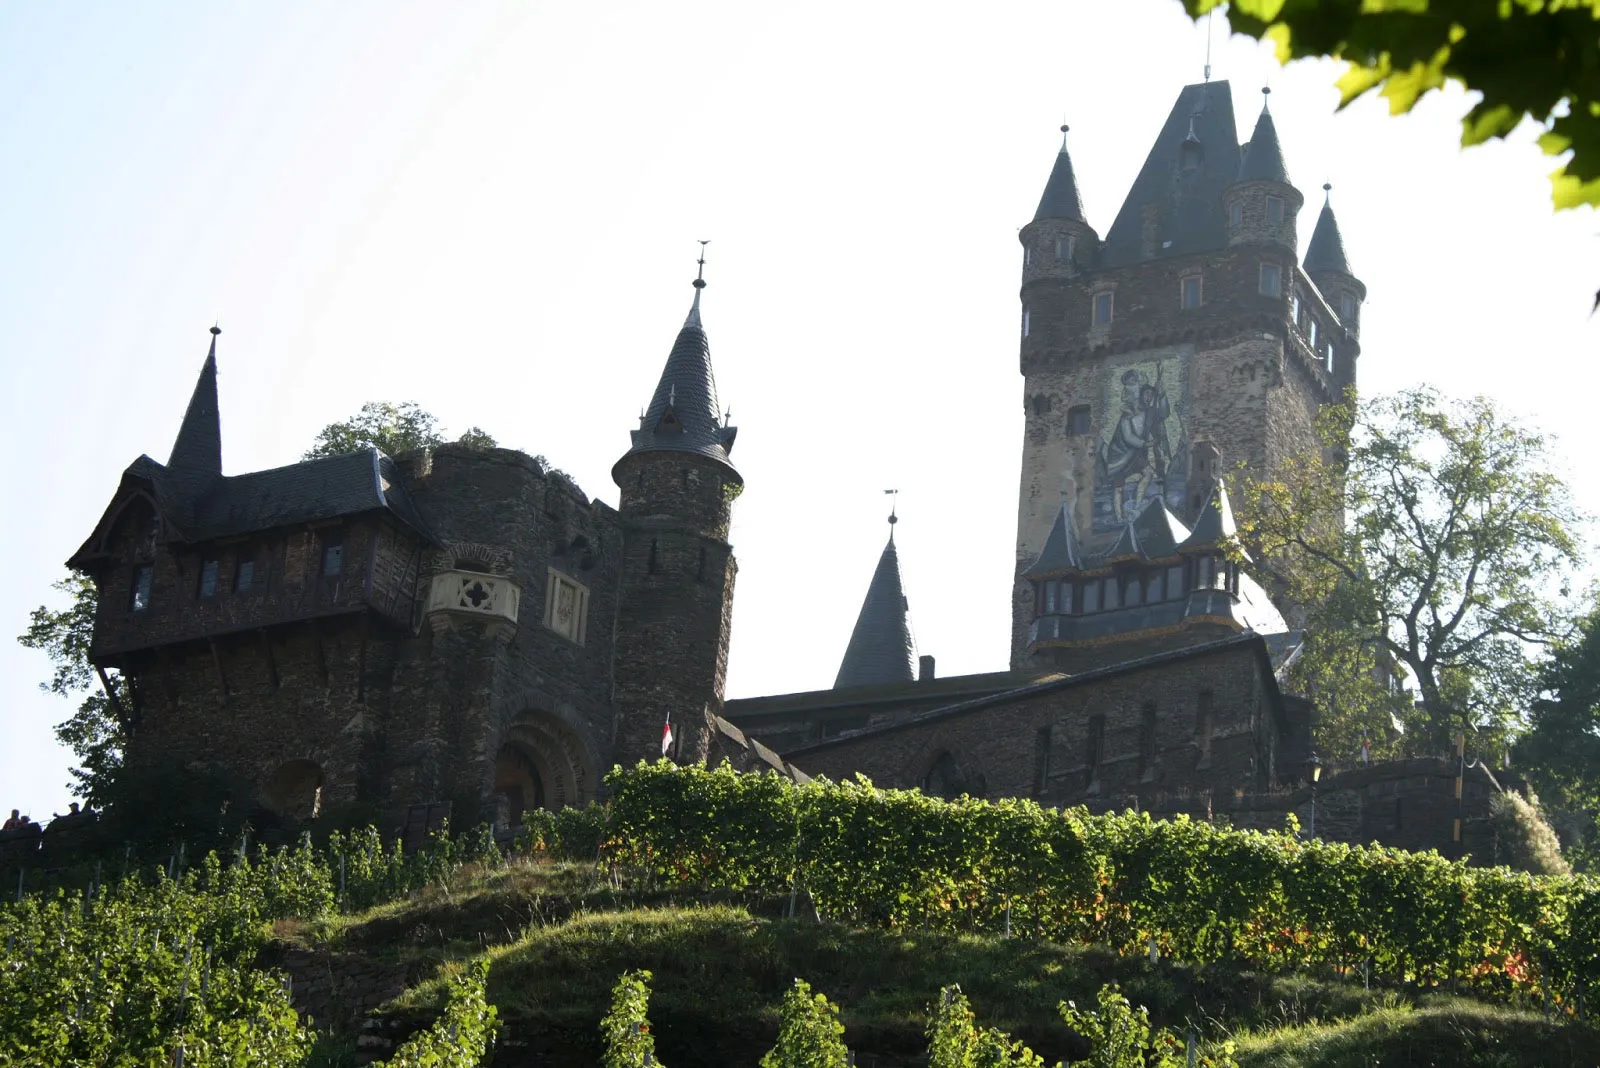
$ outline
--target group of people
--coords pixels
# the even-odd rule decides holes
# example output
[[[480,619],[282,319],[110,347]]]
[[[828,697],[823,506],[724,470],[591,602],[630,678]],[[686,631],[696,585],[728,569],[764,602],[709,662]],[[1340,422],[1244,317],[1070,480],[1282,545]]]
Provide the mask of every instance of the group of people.
[[[21,815],[18,809],[13,808],[9,816],[0,827],[0,834],[9,837],[19,837],[27,835],[41,833],[41,827],[27,816]]]
[[[0,838],[15,838],[35,836],[43,833],[43,828],[29,816],[21,814],[19,809],[13,808],[9,816],[0,827]],[[94,813],[81,808],[78,802],[71,802],[67,814],[52,814],[50,829],[67,829],[94,820]]]

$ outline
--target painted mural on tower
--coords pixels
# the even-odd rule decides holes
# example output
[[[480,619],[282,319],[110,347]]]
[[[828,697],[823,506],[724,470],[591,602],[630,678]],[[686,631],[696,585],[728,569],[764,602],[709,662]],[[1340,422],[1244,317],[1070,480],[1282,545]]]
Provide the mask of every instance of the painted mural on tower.
[[[1187,362],[1175,354],[1157,354],[1151,359],[1108,367],[1102,410],[1111,413],[1096,445],[1093,502],[1093,526],[1096,531],[1117,530],[1152,498],[1164,495],[1170,508],[1183,509],[1189,464],[1187,428],[1188,395]]]

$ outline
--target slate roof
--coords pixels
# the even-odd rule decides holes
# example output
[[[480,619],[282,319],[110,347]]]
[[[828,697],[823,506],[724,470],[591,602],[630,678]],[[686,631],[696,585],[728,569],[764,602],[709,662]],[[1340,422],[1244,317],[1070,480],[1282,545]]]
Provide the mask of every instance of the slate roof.
[[[1039,557],[1025,573],[1025,578],[1079,569],[1083,566],[1083,557],[1069,504],[1062,503]]]
[[[220,422],[217,383],[216,340],[220,331],[213,328],[210,347],[163,473],[170,487],[180,497],[189,498],[200,493],[222,476]]]
[[[708,342],[700,317],[700,294],[704,284],[697,282],[693,304],[670,352],[661,377],[638,430],[631,432],[632,444],[628,454],[665,451],[695,453],[719,461],[737,476],[729,455],[737,430],[725,424],[719,407]]]
[[[1176,553],[1177,545],[1190,536],[1190,531],[1166,506],[1162,499],[1157,498],[1150,501],[1145,508],[1134,520],[1132,526],[1138,540],[1138,547],[1142,556],[1150,561],[1172,556]]]
[[[1236,538],[1237,530],[1225,485],[1219,480],[1196,519],[1194,528],[1178,547],[1179,551],[1191,551],[1216,547]]]
[[[378,511],[387,511],[402,523],[428,538],[427,529],[411,503],[393,461],[373,447],[356,452],[225,478],[195,502],[193,523],[186,532],[191,540],[204,540]]]
[[[1157,256],[1180,255],[1227,248],[1227,227],[1222,202],[1223,191],[1237,180],[1240,164],[1240,151],[1230,88],[1226,80],[1184,86],[1102,245],[1102,265],[1116,267],[1143,260],[1143,218],[1148,205],[1157,213]],[[1192,129],[1200,147],[1198,165],[1186,171],[1182,166],[1183,145]]]
[[[915,655],[908,617],[908,603],[903,590],[896,548],[892,533],[875,570],[834,684],[834,689],[915,681]]]
[[[1312,235],[1303,264],[1306,273],[1337,272],[1354,277],[1348,262],[1341,234],[1332,208],[1331,196],[1325,200]]]
[[[1238,177],[1238,181],[1264,180],[1290,185],[1283,154],[1272,115],[1265,102],[1249,144],[1245,147]]]
[[[1033,220],[1060,219],[1086,221],[1081,195],[1077,186],[1066,142],[1066,127],[1062,127],[1063,139]]]

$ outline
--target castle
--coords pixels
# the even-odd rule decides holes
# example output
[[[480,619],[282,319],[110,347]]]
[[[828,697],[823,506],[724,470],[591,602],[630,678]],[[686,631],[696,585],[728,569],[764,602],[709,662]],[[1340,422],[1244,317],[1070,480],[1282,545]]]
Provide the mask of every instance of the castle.
[[[1303,262],[1297,252],[1302,192],[1291,183],[1268,107],[1241,145],[1227,82],[1185,86],[1105,236],[1089,225],[1064,139],[1023,242],[1019,359],[1025,412],[1009,670],[937,679],[931,657],[915,657],[892,529],[832,690],[723,701],[736,562],[728,538],[730,511],[744,481],[732,458],[735,430],[720,413],[697,280],[693,303],[639,424],[612,471],[621,496],[615,510],[518,451],[446,446],[390,458],[372,449],[241,475],[223,475],[215,337],[166,465],[142,455],[129,466],[94,532],[68,563],[93,575],[100,593],[91,660],[122,673],[129,760],[215,765],[252,784],[262,807],[292,821],[348,805],[395,819],[410,806],[448,800],[463,818],[514,821],[519,811],[591,801],[605,769],[663,753],[681,761],[728,758],[797,776],[866,774],[882,785],[1178,812],[1229,805],[1234,819],[1279,823],[1309,754],[1313,707],[1279,685],[1300,641],[1281,610],[1226,549],[1235,532],[1223,471],[1273,472],[1286,457],[1316,447],[1315,415],[1355,386],[1363,285],[1349,267],[1331,204],[1324,202]],[[1349,837],[1403,839],[1402,825],[1438,827],[1433,785],[1417,787],[1426,815],[1389,805],[1394,775],[1352,781]]]

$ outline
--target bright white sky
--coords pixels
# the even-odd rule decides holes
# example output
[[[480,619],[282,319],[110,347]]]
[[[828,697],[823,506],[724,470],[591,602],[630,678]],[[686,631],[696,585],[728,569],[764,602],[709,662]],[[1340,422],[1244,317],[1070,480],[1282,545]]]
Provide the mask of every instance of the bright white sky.
[[[374,399],[418,400],[455,432],[472,423],[571,472],[586,491],[615,503],[610,476],[689,305],[696,238],[711,238],[704,313],[723,398],[741,431],[735,457],[747,480],[732,534],[740,564],[729,694],[743,696],[829,687],[885,536],[886,487],[901,489],[898,537],[919,646],[949,675],[1006,667],[1022,407],[1017,367],[1019,227],[1030,220],[1066,120],[1089,220],[1103,235],[1183,83],[1200,80],[1206,38],[1173,0],[1057,0],[981,5],[835,2],[406,3],[395,0],[0,5],[0,235],[0,356],[9,386],[0,434],[10,520],[0,531],[0,639],[20,633],[137,454],[165,459],[217,318],[225,470],[236,473],[294,461],[322,426]],[[1580,504],[1600,512],[1600,422],[1589,399],[1600,330],[1588,312],[1600,275],[1592,213],[1553,213],[1533,136],[1460,153],[1457,93],[1395,120],[1376,99],[1336,116],[1332,64],[1280,67],[1253,41],[1228,41],[1219,21],[1213,76],[1231,80],[1243,136],[1252,128],[1266,79],[1308,238],[1328,179],[1353,263],[1369,287],[1360,376],[1367,393],[1431,381],[1452,394],[1486,393],[1561,437]],[[63,809],[68,756],[51,736],[70,704],[37,691],[44,658],[0,640],[0,808]]]

